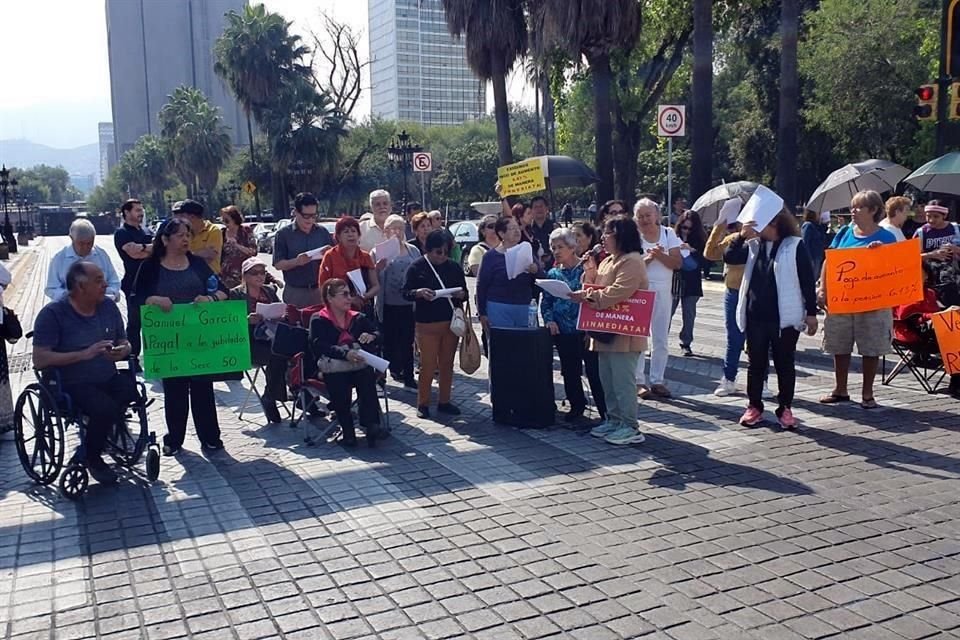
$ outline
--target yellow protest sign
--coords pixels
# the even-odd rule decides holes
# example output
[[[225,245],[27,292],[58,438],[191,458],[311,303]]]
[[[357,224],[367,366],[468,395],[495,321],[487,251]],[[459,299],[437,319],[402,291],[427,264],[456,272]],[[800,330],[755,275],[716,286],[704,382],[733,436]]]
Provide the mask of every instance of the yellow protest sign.
[[[919,238],[873,248],[858,248],[834,249],[826,251],[826,282],[827,308],[830,313],[857,313],[882,309],[890,309],[894,306],[916,302],[923,299],[923,282]]]
[[[932,316],[932,321],[945,370],[950,375],[960,374],[960,309],[951,308]]]
[[[546,185],[543,168],[540,159],[535,158],[500,167],[497,170],[501,196],[518,195],[544,190]]]

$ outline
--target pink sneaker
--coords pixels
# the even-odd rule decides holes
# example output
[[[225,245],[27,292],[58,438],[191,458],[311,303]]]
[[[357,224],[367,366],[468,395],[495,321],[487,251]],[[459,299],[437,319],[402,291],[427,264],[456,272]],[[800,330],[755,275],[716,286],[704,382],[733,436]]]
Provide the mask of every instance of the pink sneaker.
[[[762,412],[757,408],[749,405],[745,412],[739,421],[740,426],[753,427],[760,423],[762,419]]]
[[[784,407],[778,414],[779,425],[784,429],[789,430],[795,429],[797,425],[797,421],[789,407]]]

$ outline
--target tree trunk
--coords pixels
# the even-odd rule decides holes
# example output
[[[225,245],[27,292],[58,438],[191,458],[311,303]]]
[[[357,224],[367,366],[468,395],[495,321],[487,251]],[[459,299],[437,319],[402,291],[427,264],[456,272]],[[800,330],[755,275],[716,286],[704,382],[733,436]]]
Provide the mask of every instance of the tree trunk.
[[[611,71],[609,55],[601,54],[594,55],[588,60],[593,78],[595,117],[595,140],[596,170],[599,180],[596,189],[598,203],[603,203],[613,198],[614,184],[611,108]]]
[[[615,124],[617,134],[614,144],[614,155],[616,167],[615,177],[616,181],[615,186],[616,198],[628,203],[632,203],[636,197],[638,157],[645,128],[639,125],[638,121],[628,123],[624,118],[619,104],[615,106],[616,114]]]
[[[693,60],[692,83],[691,152],[690,198],[694,200],[710,188],[712,179],[712,155],[713,139],[712,102],[712,46],[713,42],[712,19],[712,0],[694,0],[693,17]]]
[[[289,201],[286,193],[286,189],[283,172],[275,169],[271,173],[271,179],[273,210],[274,220],[279,220],[288,217],[289,211]]]
[[[779,194],[790,207],[798,203],[796,162],[798,151],[797,135],[799,102],[799,81],[797,59],[798,33],[798,0],[781,0],[781,51],[779,117],[777,137],[777,157],[776,188]]]
[[[250,113],[246,112],[246,119],[251,166],[255,168],[258,168],[255,152],[255,145],[254,141],[251,117]],[[254,192],[254,198],[256,210],[256,214],[259,219],[262,214],[259,192],[262,185],[257,185],[254,183],[257,188]]]
[[[544,145],[547,154],[556,154],[555,127],[555,108],[550,86],[550,82],[549,73],[545,71],[540,80],[540,85],[539,89],[542,95],[542,104],[541,108],[543,113],[544,127]]]
[[[509,115],[505,79],[505,73],[495,73],[491,78],[493,90],[495,109],[495,118],[497,130],[497,137],[499,160],[501,166],[511,164],[513,160]]]

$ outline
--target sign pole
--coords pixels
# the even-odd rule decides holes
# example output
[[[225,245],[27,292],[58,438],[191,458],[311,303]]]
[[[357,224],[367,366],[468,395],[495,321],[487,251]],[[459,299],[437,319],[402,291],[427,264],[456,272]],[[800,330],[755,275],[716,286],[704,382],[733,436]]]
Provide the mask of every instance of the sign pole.
[[[672,145],[673,136],[668,137],[668,172],[667,195],[667,208],[666,213],[668,221],[669,221],[672,214],[672,159],[673,143]]]
[[[421,192],[421,203],[425,210],[428,208],[425,197],[425,172],[420,172]]]

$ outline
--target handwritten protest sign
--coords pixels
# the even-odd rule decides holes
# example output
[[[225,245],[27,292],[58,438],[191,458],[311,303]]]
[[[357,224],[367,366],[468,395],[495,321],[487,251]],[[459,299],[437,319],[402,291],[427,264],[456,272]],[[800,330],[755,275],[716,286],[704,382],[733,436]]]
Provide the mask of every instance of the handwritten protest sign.
[[[935,333],[946,372],[951,375],[960,374],[960,310],[953,308],[934,315],[932,319]]]
[[[540,159],[534,158],[498,168],[497,172],[500,185],[500,192],[502,196],[523,194],[545,190],[545,180],[543,168]]]
[[[917,302],[923,298],[923,283],[919,238],[873,248],[858,248],[826,250],[826,282],[827,308],[830,313],[856,313],[889,308],[902,304]]]
[[[141,306],[144,365],[144,374],[147,379],[213,374],[242,371],[251,368],[251,360],[246,302],[242,301],[227,301],[214,303],[176,304],[168,314],[152,304]]]
[[[577,328],[582,331],[592,331],[609,333],[634,337],[648,337],[650,333],[650,328],[655,300],[655,292],[638,289],[632,296],[625,301],[607,309],[601,310],[593,309],[585,303],[580,305]],[[584,284],[584,288],[603,288],[596,285]]]

